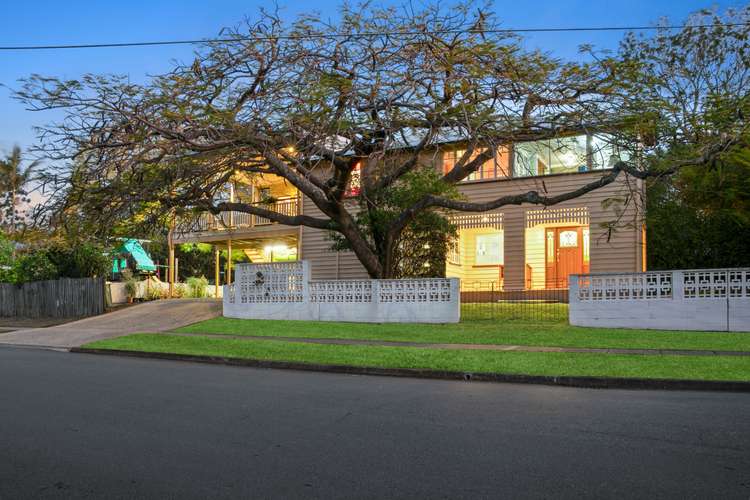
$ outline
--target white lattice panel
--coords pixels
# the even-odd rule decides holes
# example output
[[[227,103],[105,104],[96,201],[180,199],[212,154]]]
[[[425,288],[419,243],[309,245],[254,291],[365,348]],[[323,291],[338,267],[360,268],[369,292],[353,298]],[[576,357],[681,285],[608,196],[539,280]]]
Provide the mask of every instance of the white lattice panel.
[[[333,280],[331,281],[316,281],[310,282],[310,301],[314,303],[369,303],[373,301],[372,292],[372,280]]]
[[[305,277],[302,262],[282,263],[240,264],[236,266],[235,279],[234,285],[237,291],[237,302],[242,304],[263,303],[295,303],[304,301]]]
[[[539,224],[562,223],[567,223],[585,225],[589,224],[589,212],[587,207],[575,207],[573,208],[567,208],[530,210],[526,211],[526,227],[528,228]]]
[[[402,280],[383,280],[379,281],[379,301],[383,303],[426,303],[447,302],[451,301],[451,282],[447,279],[406,279]]]
[[[673,295],[673,280],[671,272],[652,272],[648,273],[623,274],[601,275],[583,275],[578,277],[578,288],[577,295],[579,300],[617,300],[640,299],[671,299]]]
[[[750,269],[737,269],[728,271],[728,278],[729,296],[732,298],[750,298]]]
[[[750,297],[750,269],[714,269],[710,270],[691,270],[682,272],[683,280],[684,298],[689,299],[712,298],[745,298]]]

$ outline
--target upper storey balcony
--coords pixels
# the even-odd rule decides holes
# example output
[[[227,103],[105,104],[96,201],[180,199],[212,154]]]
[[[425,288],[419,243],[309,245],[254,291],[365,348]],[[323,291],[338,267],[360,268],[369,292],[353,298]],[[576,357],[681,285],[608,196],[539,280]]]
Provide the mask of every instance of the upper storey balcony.
[[[216,215],[206,212],[184,225],[175,233],[175,242],[180,243],[224,240],[222,239],[243,237],[247,238],[262,237],[294,231],[296,228],[276,223],[267,218],[243,212],[227,211]],[[266,175],[251,182],[236,181],[228,190],[227,198],[237,202],[246,202],[284,215],[295,216],[301,212],[301,201],[297,190],[280,177]]]

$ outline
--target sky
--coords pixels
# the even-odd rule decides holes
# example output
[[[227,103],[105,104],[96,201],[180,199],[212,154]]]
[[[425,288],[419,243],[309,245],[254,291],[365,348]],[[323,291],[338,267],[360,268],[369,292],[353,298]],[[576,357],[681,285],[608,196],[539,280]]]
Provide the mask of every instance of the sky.
[[[0,1],[0,18],[4,21],[0,34],[0,46],[54,44],[86,44],[209,38],[217,35],[222,27],[235,25],[245,17],[257,14],[258,8],[271,3],[255,0],[136,0],[124,1],[40,0],[10,1]],[[143,82],[151,75],[168,71],[173,60],[191,61],[193,48],[189,46],[163,47],[116,48],[28,51],[0,51],[0,84],[7,86],[0,88],[0,155],[6,154],[15,143],[26,149],[37,140],[32,127],[53,121],[59,115],[53,112],[30,112],[10,97],[9,88],[17,88],[19,79],[35,74],[75,79],[86,73],[110,73],[128,75],[133,81]],[[494,10],[506,28],[530,28],[650,25],[666,15],[674,24],[680,24],[690,12],[707,7],[725,8],[744,5],[744,1],[732,0],[628,0],[619,2],[586,0],[496,0]],[[591,43],[600,48],[616,48],[623,32],[537,33],[527,37],[526,43],[529,47],[545,49],[562,58],[575,58],[579,44]],[[284,16],[291,18],[299,13],[314,9],[326,18],[336,18],[340,0],[318,0],[309,3],[277,0]],[[382,4],[400,4],[404,2],[383,0]]]

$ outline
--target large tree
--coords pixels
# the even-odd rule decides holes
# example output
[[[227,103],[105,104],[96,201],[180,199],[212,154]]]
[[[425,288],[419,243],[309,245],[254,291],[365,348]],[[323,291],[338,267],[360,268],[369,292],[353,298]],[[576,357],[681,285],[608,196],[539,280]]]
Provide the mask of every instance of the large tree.
[[[282,223],[324,229],[338,235],[338,246],[351,249],[373,278],[398,275],[399,252],[409,234],[451,211],[479,212],[522,203],[548,206],[581,196],[627,175],[640,179],[671,174],[686,166],[707,164],[735,142],[744,129],[748,86],[748,10],[696,14],[682,30],[659,29],[653,37],[627,36],[619,52],[607,55],[582,46],[581,62],[564,62],[543,52],[526,50],[518,36],[503,30],[489,9],[469,3],[447,9],[436,4],[415,11],[412,6],[385,9],[342,7],[340,19],[332,24],[309,14],[287,24],[275,13],[262,13],[258,19],[222,32],[219,40],[208,42],[195,53],[195,60],[139,86],[123,76],[87,75],[77,81],[32,76],[15,95],[33,110],[66,109],[65,121],[42,128],[43,154],[58,161],[71,160],[60,170],[48,172],[47,180],[64,188],[48,205],[58,214],[95,214],[101,228],[111,221],[135,216],[141,221],[161,221],[174,210],[242,211]],[[494,156],[497,147],[513,142],[554,138],[584,131],[603,131],[619,146],[633,153],[579,189],[550,196],[540,187],[480,204],[458,197],[454,186]],[[273,212],[266,205],[228,201],[221,194],[228,181],[268,173],[281,176],[311,200],[319,212],[291,216]],[[450,171],[440,174],[429,159],[447,138],[462,141],[465,152]],[[363,163],[361,185],[355,197],[347,193],[354,170]]]

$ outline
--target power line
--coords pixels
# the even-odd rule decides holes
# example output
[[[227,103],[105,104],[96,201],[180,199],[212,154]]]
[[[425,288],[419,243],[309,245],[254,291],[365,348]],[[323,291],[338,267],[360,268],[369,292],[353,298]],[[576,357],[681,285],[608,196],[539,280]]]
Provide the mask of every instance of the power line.
[[[633,31],[666,30],[689,28],[736,27],[750,25],[750,23],[730,23],[725,24],[674,25],[599,27],[569,27],[547,28],[518,28],[483,30],[454,30],[377,32],[282,35],[259,37],[242,37],[207,39],[152,41],[138,42],[108,43],[78,44],[0,46],[0,51],[60,50],[67,49],[83,49],[183,45],[189,45],[215,43],[225,43],[241,41],[300,40],[308,39],[365,38],[383,36],[413,36],[429,34],[465,34],[540,33],[598,32],[615,31]]]

